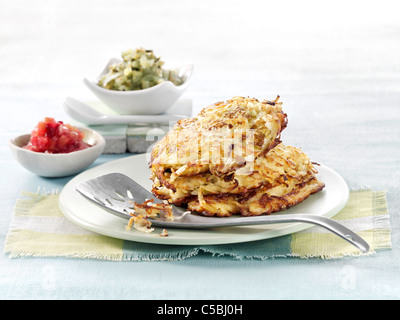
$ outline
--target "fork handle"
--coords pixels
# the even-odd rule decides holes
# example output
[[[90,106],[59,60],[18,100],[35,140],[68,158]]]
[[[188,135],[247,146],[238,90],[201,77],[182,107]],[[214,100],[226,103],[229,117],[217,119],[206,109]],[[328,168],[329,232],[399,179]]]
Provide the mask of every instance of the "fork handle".
[[[370,248],[369,244],[362,238],[354,232],[349,229],[338,222],[327,217],[304,214],[288,214],[284,215],[277,215],[261,216],[251,217],[251,220],[246,219],[240,220],[240,218],[234,218],[228,220],[232,220],[232,225],[250,225],[261,224],[288,223],[298,222],[315,224],[324,228],[332,232],[350,243],[356,247],[360,250],[365,253],[369,252]]]

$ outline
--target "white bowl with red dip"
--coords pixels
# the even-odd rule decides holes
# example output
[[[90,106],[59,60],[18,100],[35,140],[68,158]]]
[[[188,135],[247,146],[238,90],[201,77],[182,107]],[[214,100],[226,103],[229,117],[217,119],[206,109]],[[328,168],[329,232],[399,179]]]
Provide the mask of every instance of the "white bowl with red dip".
[[[24,168],[40,176],[47,177],[63,177],[72,175],[81,172],[92,164],[102,153],[105,147],[105,140],[103,136],[97,132],[88,128],[76,127],[64,123],[60,121],[56,121],[52,118],[46,118],[42,121],[40,121],[30,134],[25,134],[9,140],[9,147],[15,158]]]

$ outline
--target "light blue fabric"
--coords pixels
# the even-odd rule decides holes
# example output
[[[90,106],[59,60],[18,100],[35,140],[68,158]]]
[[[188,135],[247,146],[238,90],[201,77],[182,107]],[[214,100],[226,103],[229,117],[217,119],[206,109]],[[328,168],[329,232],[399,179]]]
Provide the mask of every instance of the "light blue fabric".
[[[151,260],[180,260],[187,259],[205,253],[207,253],[215,257],[226,256],[241,260],[244,259],[270,259],[278,257],[287,257],[291,255],[291,235],[287,235],[276,238],[266,240],[254,241],[247,243],[240,243],[219,245],[195,246],[161,246],[152,244],[138,243],[125,241],[123,247],[124,258],[129,259],[142,261]]]

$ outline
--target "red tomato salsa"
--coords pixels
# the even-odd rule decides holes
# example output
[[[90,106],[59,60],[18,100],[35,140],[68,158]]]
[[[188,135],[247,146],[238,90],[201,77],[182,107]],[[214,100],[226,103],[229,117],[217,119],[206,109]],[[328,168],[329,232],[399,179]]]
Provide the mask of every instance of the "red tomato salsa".
[[[91,146],[83,141],[84,133],[80,131],[76,128],[68,124],[64,124],[61,120],[56,122],[54,118],[46,117],[42,122],[41,120],[32,131],[30,141],[24,148],[32,151],[46,153],[69,153],[75,151],[82,150]]]

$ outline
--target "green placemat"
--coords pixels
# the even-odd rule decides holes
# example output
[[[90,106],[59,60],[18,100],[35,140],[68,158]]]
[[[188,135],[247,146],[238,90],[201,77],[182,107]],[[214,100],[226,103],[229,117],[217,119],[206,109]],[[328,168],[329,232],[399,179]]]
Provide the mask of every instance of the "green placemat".
[[[58,207],[58,194],[54,193],[46,194],[24,192],[23,197],[17,201],[7,237],[4,252],[13,258],[28,256],[37,257],[87,258],[120,261],[139,261],[180,260],[194,256],[201,252],[211,253],[214,258],[222,256],[229,256],[239,259],[264,259],[282,257],[317,258],[328,259],[364,255],[353,246],[337,236],[320,227],[315,226],[297,233],[270,239],[234,244],[198,246],[184,246],[148,244],[111,238],[88,231],[72,223],[64,217]],[[385,191],[374,192],[369,190],[351,191],[349,201],[344,209],[333,218],[347,226],[361,236],[369,243],[371,250],[368,254],[373,254],[380,250],[391,248],[391,231]],[[140,232],[135,229],[131,232]]]

